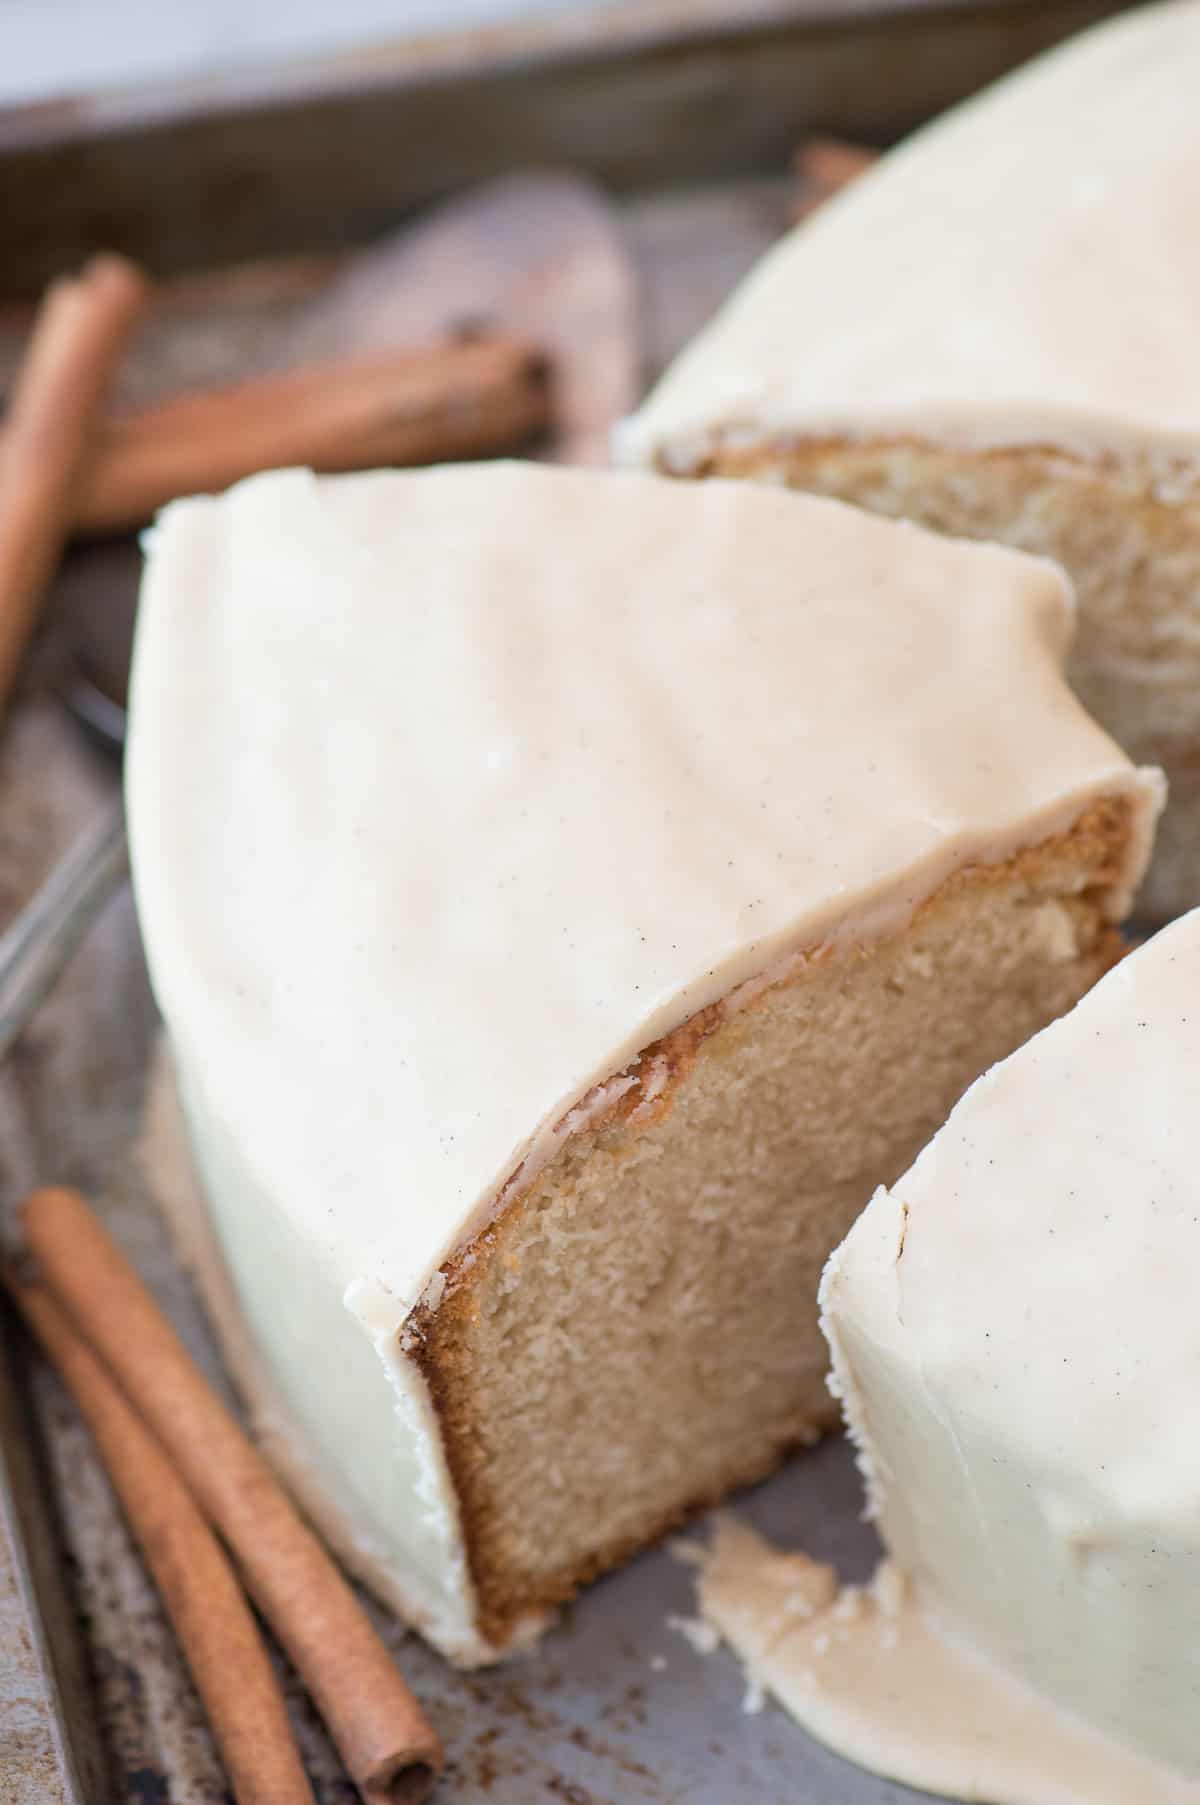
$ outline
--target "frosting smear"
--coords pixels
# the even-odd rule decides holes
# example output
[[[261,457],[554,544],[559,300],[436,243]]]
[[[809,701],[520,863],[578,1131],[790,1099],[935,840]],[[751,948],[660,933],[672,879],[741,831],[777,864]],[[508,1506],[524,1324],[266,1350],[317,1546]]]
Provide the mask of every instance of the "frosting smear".
[[[745,1664],[750,1685],[765,1688],[811,1735],[854,1762],[902,1783],[953,1799],[1001,1805],[1198,1805],[1200,1786],[1149,1763],[1052,1707],[1036,1693],[937,1631],[899,1567],[885,1561],[869,1588],[839,1587],[834,1569],[796,1552],[782,1553],[732,1516],[720,1519],[698,1583],[701,1610]]]

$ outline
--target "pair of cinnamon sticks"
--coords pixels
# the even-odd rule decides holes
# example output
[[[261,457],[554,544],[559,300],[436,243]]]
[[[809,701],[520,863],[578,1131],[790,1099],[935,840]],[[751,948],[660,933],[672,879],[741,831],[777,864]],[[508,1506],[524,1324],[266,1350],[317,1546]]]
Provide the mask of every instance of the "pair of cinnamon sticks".
[[[312,1697],[367,1805],[405,1805],[426,1798],[443,1764],[440,1742],[344,1578],[282,1490],[270,1469],[210,1387],[129,1262],[78,1192],[50,1188],[33,1193],[20,1212],[28,1253],[4,1272],[5,1282],[30,1329],[55,1363],[87,1422],[180,1640],[221,1752],[237,1805],[314,1805],[288,1721],[284,1699],[245,1594],[269,1624]]]
[[[546,429],[550,404],[544,359],[534,347],[514,338],[478,338],[313,366],[227,388],[191,394],[105,421],[102,415],[122,351],[149,302],[149,286],[139,271],[121,257],[95,258],[80,276],[55,282],[42,304],[0,435],[0,709],[7,698],[40,604],[69,532],[115,532],[145,524],[163,504],[181,495],[216,492],[257,471],[296,463],[329,472],[477,457],[513,449]]]

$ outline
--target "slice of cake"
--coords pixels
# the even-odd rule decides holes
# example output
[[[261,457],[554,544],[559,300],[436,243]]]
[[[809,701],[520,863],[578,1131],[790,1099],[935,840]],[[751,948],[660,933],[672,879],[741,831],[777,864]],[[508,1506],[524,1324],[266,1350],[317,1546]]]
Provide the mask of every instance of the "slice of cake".
[[[1200,304],[1200,4],[1147,7],[1079,37],[917,135],[775,248],[621,432],[621,456],[683,476],[747,476],[828,494],[957,535],[1003,541],[1060,559],[1078,590],[1081,623],[1068,671],[1085,704],[1135,758],[1164,766],[1171,794],[1141,906],[1162,917],[1200,903]]]
[[[359,1569],[451,1655],[482,1661],[529,1635],[581,1583],[817,1433],[831,1413],[814,1298],[821,1263],[880,1181],[901,1173],[974,1075],[1076,1000],[1115,957],[1161,793],[1086,716],[1060,676],[1072,616],[1067,586],[1052,565],[748,485],[498,465],[326,480],[290,471],[169,509],[154,533],[136,646],[127,784],[138,903],[194,1158],[239,1307],[220,1306],[276,1458]]]
[[[1073,1011],[974,1084],[905,1178],[877,1194],[825,1270],[821,1299],[841,1396],[891,1563],[872,1591],[839,1598],[802,1557],[772,1557],[737,1528],[724,1533],[706,1583],[707,1606],[798,1716],[845,1753],[915,1785],[1004,1805],[1196,1805],[1200,1789],[1200,1317],[1195,1296],[1200,1262],[1200,910],[1130,955]],[[775,1634],[783,1601],[801,1591],[812,1607]]]

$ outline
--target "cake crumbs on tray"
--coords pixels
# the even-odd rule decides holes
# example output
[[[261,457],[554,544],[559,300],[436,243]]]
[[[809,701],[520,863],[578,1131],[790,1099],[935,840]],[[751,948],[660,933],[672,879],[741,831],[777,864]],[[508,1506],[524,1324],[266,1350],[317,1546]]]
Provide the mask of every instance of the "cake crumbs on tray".
[[[707,1551],[705,1545],[694,1537],[673,1537],[667,1544],[667,1550],[671,1557],[679,1563],[698,1567],[703,1565],[707,1557]]]
[[[695,1653],[704,1656],[712,1654],[719,1645],[721,1637],[717,1627],[703,1617],[687,1617],[672,1613],[666,1619],[667,1627],[683,1637]]]

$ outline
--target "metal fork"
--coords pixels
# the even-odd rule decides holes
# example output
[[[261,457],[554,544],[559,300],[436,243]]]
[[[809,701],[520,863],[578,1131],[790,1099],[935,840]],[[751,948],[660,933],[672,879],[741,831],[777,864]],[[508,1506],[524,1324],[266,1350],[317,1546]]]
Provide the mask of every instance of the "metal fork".
[[[122,801],[118,798],[82,833],[0,938],[0,1061],[5,1058],[52,987],[105,904],[128,874],[128,853]],[[124,743],[125,711],[88,680],[80,677],[64,694],[64,701],[92,738],[110,752],[119,753]]]

